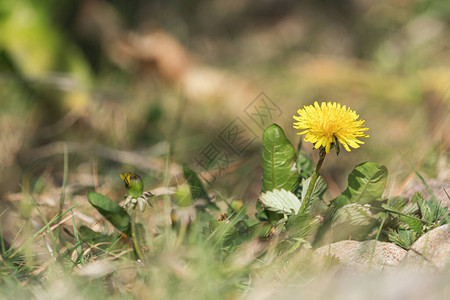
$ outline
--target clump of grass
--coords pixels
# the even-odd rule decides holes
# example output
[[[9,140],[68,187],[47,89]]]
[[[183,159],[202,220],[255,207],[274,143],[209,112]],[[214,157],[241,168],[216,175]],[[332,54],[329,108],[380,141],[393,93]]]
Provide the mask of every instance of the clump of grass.
[[[213,199],[197,174],[186,166],[182,169],[185,181],[158,194],[145,191],[141,177],[130,173],[122,174],[127,192],[123,201],[114,201],[104,195],[91,191],[87,194],[88,202],[113,226],[90,228],[82,224],[75,206],[66,208],[71,196],[66,193],[68,167],[67,155],[65,159],[59,211],[48,220],[33,199],[33,195],[25,190],[23,195],[31,205],[27,210],[28,216],[34,209],[41,218],[42,226],[34,232],[28,227],[24,242],[18,246],[8,247],[2,237],[0,271],[3,275],[1,285],[9,289],[3,296],[63,297],[73,295],[85,299],[102,297],[106,294],[119,298],[226,298],[234,298],[251,294],[262,285],[270,285],[270,291],[279,287],[307,282],[329,271],[335,263],[315,257],[311,249],[331,241],[349,238],[360,240],[374,239],[394,242],[407,250],[416,239],[428,231],[448,222],[448,211],[433,199],[426,201],[417,193],[410,203],[409,199],[383,197],[388,170],[380,164],[368,162],[357,165],[348,177],[348,188],[332,201],[324,201],[323,197],[328,183],[318,174],[328,145],[321,145],[319,163],[315,168],[312,160],[299,146],[296,152],[279,125],[268,126],[264,133],[262,193],[257,204],[256,216],[248,214],[250,202],[220,198]],[[339,139],[334,139],[328,147],[338,147]]]

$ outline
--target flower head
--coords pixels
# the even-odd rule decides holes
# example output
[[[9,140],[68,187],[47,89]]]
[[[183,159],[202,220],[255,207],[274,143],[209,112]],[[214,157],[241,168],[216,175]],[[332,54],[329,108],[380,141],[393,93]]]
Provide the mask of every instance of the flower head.
[[[340,142],[347,151],[351,151],[350,147],[355,148],[359,148],[359,144],[365,144],[356,138],[363,137],[370,137],[363,132],[369,129],[363,126],[364,120],[356,120],[360,117],[352,110],[335,102],[322,102],[320,106],[316,101],[313,105],[305,106],[297,111],[298,115],[292,117],[299,122],[294,122],[294,128],[304,130],[296,134],[306,134],[305,141],[313,143],[316,149],[323,146],[328,154],[333,142]]]
[[[151,192],[143,192],[143,183],[142,179],[138,175],[130,173],[121,173],[120,176],[124,182],[127,192],[125,199],[124,206],[132,209],[138,204],[141,211],[144,211],[146,204],[151,205],[151,204],[148,198],[154,196]]]
[[[130,195],[136,198],[141,196],[143,192],[143,183],[142,179],[138,175],[130,173],[121,173],[120,176],[124,182],[127,191],[127,195]]]

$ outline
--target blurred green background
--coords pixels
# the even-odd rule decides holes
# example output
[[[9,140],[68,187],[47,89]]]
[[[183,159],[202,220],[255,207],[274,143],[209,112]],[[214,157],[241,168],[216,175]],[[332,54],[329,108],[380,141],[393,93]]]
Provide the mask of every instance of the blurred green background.
[[[389,167],[394,194],[411,172],[401,153],[430,178],[439,176],[441,169],[448,170],[446,159],[450,144],[448,111],[450,100],[450,1],[421,0],[263,1],[195,1],[1,0],[0,5],[0,191],[2,202],[14,202],[14,195],[29,184],[34,192],[43,193],[62,184],[64,152],[68,153],[70,193],[82,195],[91,187],[119,197],[124,191],[118,174],[122,171],[135,171],[144,176],[148,187],[171,184],[184,162],[200,172],[195,160],[212,141],[234,158],[224,170],[213,170],[216,176],[212,186],[225,197],[255,200],[260,190],[260,159],[262,128],[246,113],[262,91],[280,109],[280,113],[264,122],[278,122],[295,145],[300,140],[292,126],[292,117],[298,109],[315,101],[336,101],[351,107],[366,121],[370,137],[360,149],[335,157],[330,155],[323,169],[332,196],[343,190],[347,175],[354,166],[363,161],[376,161]],[[232,154],[220,138],[223,131],[237,117],[257,136],[240,155]],[[311,145],[303,145],[316,158]]]

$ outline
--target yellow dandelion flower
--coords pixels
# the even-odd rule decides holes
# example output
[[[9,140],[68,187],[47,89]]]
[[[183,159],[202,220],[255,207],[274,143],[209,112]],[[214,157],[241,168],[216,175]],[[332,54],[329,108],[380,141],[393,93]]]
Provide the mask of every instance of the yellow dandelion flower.
[[[334,141],[339,141],[347,151],[351,151],[350,147],[355,148],[359,148],[359,144],[365,144],[356,138],[363,137],[370,137],[363,132],[369,129],[363,126],[364,120],[357,120],[359,117],[356,112],[336,102],[322,102],[320,106],[316,101],[313,105],[305,106],[297,111],[298,115],[292,117],[299,122],[294,122],[293,128],[305,130],[298,133],[299,135],[306,134],[304,141],[313,143],[316,149],[323,146],[328,154]]]

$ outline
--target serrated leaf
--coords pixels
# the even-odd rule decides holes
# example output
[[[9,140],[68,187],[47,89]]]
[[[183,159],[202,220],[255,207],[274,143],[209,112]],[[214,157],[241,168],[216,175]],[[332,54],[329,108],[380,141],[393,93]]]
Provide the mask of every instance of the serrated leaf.
[[[419,204],[424,202],[424,198],[422,194],[418,192],[416,192],[413,196],[411,200],[412,203],[419,203]]]
[[[417,203],[408,203],[402,210],[401,212],[407,215],[413,215],[418,214],[419,210],[419,205],[418,207]]]
[[[430,215],[427,220],[431,222],[436,223],[446,216],[448,215],[448,208],[442,205],[432,198],[431,200],[426,201],[424,205],[429,207],[429,213]]]
[[[382,207],[392,212],[396,211],[402,214],[390,214],[396,218],[400,221],[399,225],[401,229],[412,229],[419,234],[422,230],[423,224],[417,217],[418,217],[419,208],[417,203],[411,203],[408,199],[400,197],[393,197],[388,200],[387,204],[383,204]]]
[[[382,204],[381,207],[387,211],[387,212],[396,214],[403,217],[412,219],[416,220],[420,222],[431,224],[431,222],[421,219],[413,215],[403,214],[405,213],[396,210],[395,208],[391,207],[387,204]]]
[[[385,166],[379,164],[374,162],[365,162],[355,167],[348,177],[348,187],[344,192],[332,201],[336,208],[339,208],[351,203],[366,204],[375,201],[381,201],[386,184],[387,176],[388,172]]]
[[[97,209],[113,226],[125,234],[129,236],[131,228],[130,221],[130,217],[126,211],[120,206],[115,202],[103,195],[95,192],[89,191],[87,196],[89,203]]]
[[[423,196],[419,193],[415,193],[412,199],[412,203],[417,203],[423,220],[433,224],[438,222],[447,215],[448,208],[442,205],[433,198],[427,201],[425,201]]]
[[[401,227],[405,229],[411,229],[415,231],[417,233],[419,233],[423,231],[423,223],[420,221],[416,219],[414,219],[410,217],[403,216],[399,216],[398,219],[402,222],[402,226]]]
[[[268,209],[272,211],[284,214],[297,214],[299,209],[300,209],[301,203],[299,199],[292,192],[282,189],[280,190],[275,190],[271,191],[261,194],[260,199],[261,203]]]
[[[375,221],[376,219],[374,215],[370,210],[371,206],[367,204],[363,205],[354,203],[355,204],[349,204],[342,207],[337,210],[333,216],[332,221],[332,227],[336,226],[342,223],[348,223],[351,225],[360,226],[368,225]]]
[[[391,229],[388,234],[388,240],[393,243],[407,250],[409,250],[414,242],[417,240],[418,236],[413,230],[401,230],[395,231]]]
[[[319,226],[320,222],[319,218],[315,217],[311,217],[310,215],[306,214],[298,214],[296,215],[289,216],[287,221],[285,225],[288,232],[289,236],[297,238],[304,238],[313,231],[313,229]]]
[[[428,222],[433,222],[433,215],[429,205],[425,204],[427,203],[425,202],[420,203],[419,201],[420,214],[422,215],[422,219]]]
[[[277,189],[283,189],[294,192],[299,184],[299,174],[295,166],[296,157],[294,148],[291,143],[286,137],[283,130],[277,124],[273,124],[264,130],[263,139],[262,168],[263,186],[263,192],[270,191]]]
[[[387,200],[387,204],[391,207],[398,211],[402,211],[409,202],[410,201],[406,198],[395,196],[397,197],[392,197],[388,199]]]

